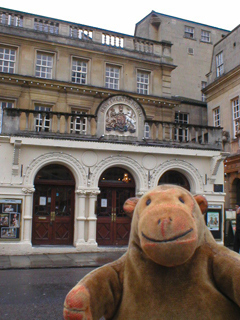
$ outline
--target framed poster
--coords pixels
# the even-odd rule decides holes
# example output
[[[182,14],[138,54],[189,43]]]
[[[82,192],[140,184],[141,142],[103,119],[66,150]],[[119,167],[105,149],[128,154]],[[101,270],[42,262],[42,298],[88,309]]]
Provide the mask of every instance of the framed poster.
[[[0,241],[3,240],[20,240],[21,218],[22,200],[14,199],[0,199]]]
[[[207,226],[209,229],[210,230],[215,230],[219,231],[219,212],[208,212],[207,219]]]

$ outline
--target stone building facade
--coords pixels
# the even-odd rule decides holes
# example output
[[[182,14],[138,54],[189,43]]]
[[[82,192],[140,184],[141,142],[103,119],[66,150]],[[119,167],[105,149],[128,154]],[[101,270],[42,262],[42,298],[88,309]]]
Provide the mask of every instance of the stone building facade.
[[[235,205],[240,202],[240,155],[239,132],[240,106],[239,102],[240,86],[240,65],[239,61],[240,51],[240,26],[238,26],[223,39],[217,42],[214,46],[211,67],[208,76],[208,86],[203,90],[207,97],[208,109],[208,114],[209,124],[212,126],[223,127],[223,134],[224,150],[229,153],[229,154],[224,163],[226,202],[226,209],[235,209]]]
[[[224,200],[223,183],[223,160],[225,155],[222,149],[222,128],[207,125],[207,109],[198,92],[193,95],[179,89],[180,98],[173,95],[171,90],[177,91],[175,71],[179,68],[172,54],[175,43],[169,38],[160,39],[147,35],[138,35],[140,23],[137,27],[135,37],[100,29],[5,9],[0,12],[1,31],[0,36],[0,88],[1,114],[0,157],[1,161],[0,180],[0,254],[25,254],[51,252],[67,252],[105,250],[110,246],[125,246],[128,241],[131,220],[122,212],[122,203],[130,196],[140,196],[150,188],[162,183],[175,183],[183,186],[192,192],[205,195],[209,203],[209,209],[218,214],[218,228],[214,230],[217,239],[222,241]]]

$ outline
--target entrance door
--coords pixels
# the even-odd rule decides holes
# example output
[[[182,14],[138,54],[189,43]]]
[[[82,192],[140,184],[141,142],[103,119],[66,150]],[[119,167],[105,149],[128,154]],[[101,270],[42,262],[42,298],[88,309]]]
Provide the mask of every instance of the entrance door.
[[[135,187],[133,179],[129,173],[120,168],[112,168],[109,172],[102,175],[99,185],[102,193],[98,195],[97,208],[97,241],[99,245],[127,245],[129,239],[131,224],[131,219],[123,212],[123,203],[129,198],[135,196]],[[123,177],[127,177],[125,181]]]
[[[44,168],[44,172],[40,172],[35,179],[35,187],[33,211],[33,226],[32,241],[33,245],[73,245],[73,229],[74,207],[74,192],[75,188],[71,180],[66,180],[56,179],[56,174],[57,170],[59,175],[61,171],[69,169],[67,169],[61,166],[55,165],[54,168],[50,166]],[[47,176],[52,178],[48,180],[48,184],[46,184]],[[51,170],[51,176],[45,174]],[[65,177],[64,172],[62,177]]]

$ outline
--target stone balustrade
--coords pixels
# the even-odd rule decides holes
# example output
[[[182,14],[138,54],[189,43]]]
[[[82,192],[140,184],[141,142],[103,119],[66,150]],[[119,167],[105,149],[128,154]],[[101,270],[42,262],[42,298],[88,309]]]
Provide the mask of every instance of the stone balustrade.
[[[37,31],[39,38],[41,33],[46,33],[60,37],[70,38],[79,41],[85,41],[111,48],[115,48],[134,52],[152,56],[160,57],[164,56],[165,57],[171,58],[171,45],[168,44],[166,49],[166,43],[155,41],[150,41],[145,39],[106,30],[63,21],[59,20],[56,20],[39,16],[30,15],[26,13],[19,14],[16,10],[5,9],[0,12],[0,24],[7,26],[21,27],[22,29]],[[164,59],[163,63],[169,63],[169,60]],[[61,42],[60,38],[57,39]]]
[[[184,147],[198,149],[207,149],[222,150],[222,128],[203,126],[192,124],[183,124],[172,122],[148,120],[145,121],[145,127],[148,126],[147,134],[141,131],[137,137],[130,135],[111,135],[107,134],[97,137],[97,119],[96,115],[57,112],[47,111],[41,111],[22,109],[5,108],[3,111],[2,126],[2,135],[12,135],[43,137],[50,137],[54,139],[59,138],[81,140],[91,140],[114,143],[125,143],[141,145],[147,145],[171,147]]]

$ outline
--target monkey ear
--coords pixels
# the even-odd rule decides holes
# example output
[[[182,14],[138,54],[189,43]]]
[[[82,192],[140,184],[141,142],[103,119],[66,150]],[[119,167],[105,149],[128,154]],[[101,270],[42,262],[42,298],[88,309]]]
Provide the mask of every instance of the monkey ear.
[[[123,207],[124,212],[131,218],[132,218],[134,210],[139,200],[139,198],[133,197],[128,199],[127,199],[124,204]]]
[[[195,195],[194,197],[199,206],[202,213],[203,214],[205,214],[208,208],[208,203],[205,197],[201,195]]]

